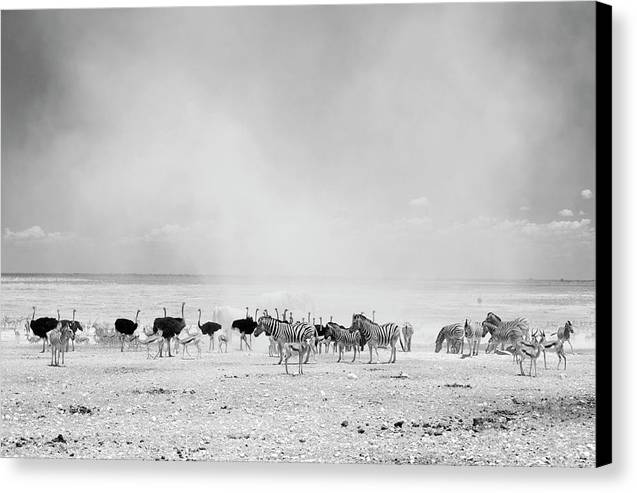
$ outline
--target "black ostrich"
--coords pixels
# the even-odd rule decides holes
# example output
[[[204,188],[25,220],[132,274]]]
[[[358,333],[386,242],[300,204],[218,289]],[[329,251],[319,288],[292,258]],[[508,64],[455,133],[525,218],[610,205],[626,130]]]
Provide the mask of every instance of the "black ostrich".
[[[164,308],[164,318],[155,318],[153,326],[153,333],[156,333],[161,330],[163,339],[168,345],[168,356],[172,357],[170,345],[172,338],[178,336],[186,325],[185,323],[184,312],[185,302],[182,302],[182,318],[168,317],[166,315],[166,309]],[[163,357],[163,344],[160,347],[160,357]]]
[[[59,318],[59,311],[58,314],[58,319],[51,317],[42,317],[35,319],[36,308],[34,305],[32,318],[30,322],[30,328],[34,335],[42,339],[43,345],[41,353],[45,353],[47,338],[47,333],[54,329],[58,326]]]
[[[246,336],[251,336],[255,330],[257,326],[256,320],[258,312],[258,307],[255,311],[255,318],[249,317],[249,309],[250,308],[246,307],[246,317],[243,319],[233,320],[231,327],[238,330],[241,334],[240,341],[240,351],[244,341],[249,350],[251,350],[251,347],[247,340]]]
[[[322,322],[322,317],[319,317],[319,324],[315,324],[315,318],[313,318],[313,324],[316,330],[316,346],[318,346],[319,353],[320,355],[323,344],[327,343],[329,346],[329,340],[326,336],[326,326]],[[326,347],[326,353],[327,351],[327,345]]]
[[[124,342],[125,337],[133,335],[138,326],[138,317],[140,310],[138,309],[136,313],[135,319],[134,323],[132,320],[121,318],[116,319],[115,324],[115,328],[116,332],[120,334],[121,346],[121,352],[123,352]]]
[[[220,323],[209,321],[201,325],[201,309],[198,309],[199,314],[198,323],[198,327],[204,335],[208,335],[210,340],[209,345],[209,353],[214,347],[214,333],[222,329],[222,327]]]

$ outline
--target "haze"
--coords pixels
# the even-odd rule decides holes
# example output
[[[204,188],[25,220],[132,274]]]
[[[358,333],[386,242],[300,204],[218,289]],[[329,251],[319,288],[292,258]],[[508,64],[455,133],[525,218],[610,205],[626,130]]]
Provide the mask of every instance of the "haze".
[[[595,278],[594,3],[571,3],[135,9],[119,10],[6,11],[2,13],[2,272],[164,273],[443,278]]]

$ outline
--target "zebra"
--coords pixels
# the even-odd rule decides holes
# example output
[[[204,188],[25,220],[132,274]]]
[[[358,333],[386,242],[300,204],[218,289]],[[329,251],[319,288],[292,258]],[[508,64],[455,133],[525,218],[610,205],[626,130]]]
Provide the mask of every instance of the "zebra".
[[[51,357],[51,362],[50,366],[60,366],[60,354],[61,356],[61,364],[64,365],[64,354],[66,351],[68,341],[72,334],[72,330],[68,323],[66,324],[59,321],[59,314],[58,316],[58,324],[56,328],[52,330],[47,334],[50,342],[52,354]]]
[[[450,344],[454,349],[457,344],[461,344],[463,352],[465,334],[463,326],[461,323],[453,323],[442,328],[437,336],[435,344],[435,352],[438,353],[442,349],[442,345],[445,340],[447,341],[447,353],[450,353]]]
[[[480,341],[484,335],[485,329],[481,325],[476,322],[470,322],[467,318],[464,325],[464,335],[469,345],[470,349],[470,356],[479,355],[479,347]]]
[[[352,362],[354,362],[358,351],[360,351],[360,342],[361,336],[359,330],[351,331],[343,327],[338,326],[338,324],[331,323],[326,326],[325,337],[330,337],[337,344],[339,356],[337,362],[341,362],[344,346],[352,346],[354,351],[354,356]]]
[[[285,343],[292,343],[311,342],[315,335],[316,329],[308,323],[302,322],[296,322],[292,323],[274,319],[268,315],[263,315],[258,320],[254,335],[256,337],[265,332],[267,336],[273,337],[277,344],[280,358],[277,364],[281,364],[283,360]],[[307,349],[305,363],[308,361],[310,352]]]
[[[551,335],[557,335],[558,339],[563,345],[566,341],[568,343],[571,349],[571,354],[575,354],[572,345],[570,341],[571,334],[574,334],[574,332],[571,321],[567,321],[564,326],[560,327],[556,333],[552,333]]]
[[[485,336],[487,331],[493,336],[496,332],[500,335],[501,331],[505,331],[509,328],[514,327],[518,327],[521,331],[526,341],[529,340],[529,325],[527,320],[522,317],[516,318],[515,320],[503,322],[501,318],[490,311],[482,324]]]
[[[293,352],[298,353],[299,357],[299,375],[303,374],[302,366],[303,362],[303,354],[310,351],[309,346],[312,343],[303,341],[304,342],[294,343],[287,342],[283,344],[283,349],[285,353],[285,359],[284,357],[285,364],[286,374],[289,374],[288,369],[288,361]]]
[[[512,354],[515,360],[519,358],[519,346],[521,342],[526,341],[524,328],[520,325],[519,320],[522,319],[517,319],[510,322],[506,322],[501,326],[495,329],[494,329],[485,349],[485,353],[489,354],[496,349],[498,345],[500,345],[507,350],[513,349]],[[528,325],[526,327],[528,330]]]
[[[372,363],[374,348],[377,352],[377,347],[385,347],[390,346],[390,358],[388,363],[396,363],[396,343],[400,338],[400,329],[398,325],[394,323],[388,323],[380,325],[370,320],[362,314],[354,314],[352,320],[352,325],[350,330],[360,330],[361,349],[365,343],[369,346],[370,358],[368,364]]]
[[[413,326],[409,322],[405,322],[404,326],[402,328],[402,333],[404,340],[404,346],[403,343],[403,339],[400,339],[401,347],[405,352],[411,352],[411,341],[414,331]]]

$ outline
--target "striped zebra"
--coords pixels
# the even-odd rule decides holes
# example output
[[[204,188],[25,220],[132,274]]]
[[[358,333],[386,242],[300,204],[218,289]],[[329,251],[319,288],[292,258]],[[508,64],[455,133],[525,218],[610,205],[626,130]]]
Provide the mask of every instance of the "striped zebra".
[[[503,322],[500,317],[490,311],[482,324],[484,329],[492,335],[496,334],[500,337],[502,332],[513,327],[517,327],[522,333],[525,340],[529,340],[529,323],[525,318],[521,317],[515,319],[515,320]]]
[[[292,343],[311,342],[315,336],[316,329],[308,323],[302,322],[286,322],[273,318],[267,314],[258,318],[257,327],[254,332],[254,336],[258,337],[261,333],[265,332],[267,336],[273,337],[277,344],[280,358],[277,364],[281,364],[283,360],[285,343]],[[307,363],[310,353],[309,349],[306,353],[305,363]]]
[[[571,321],[567,321],[564,326],[560,327],[556,333],[552,333],[551,335],[557,335],[558,339],[563,345],[566,341],[568,343],[571,349],[571,353],[575,355],[572,345],[570,341],[571,334],[574,334],[574,332]]]
[[[364,343],[368,345],[370,353],[370,359],[368,364],[372,364],[373,350],[379,347],[385,347],[390,346],[391,350],[390,358],[388,363],[396,363],[396,344],[400,337],[400,329],[398,325],[394,323],[388,323],[379,325],[369,319],[362,314],[353,314],[351,330],[359,330],[361,337],[361,349]]]
[[[339,356],[337,362],[340,362],[342,358],[344,348],[347,346],[353,347],[354,355],[352,362],[355,361],[357,353],[360,349],[360,344],[361,336],[359,330],[351,331],[337,324],[331,323],[326,326],[325,336],[331,338],[337,344]]]
[[[528,322],[523,318],[518,318],[512,321],[503,322],[501,321],[496,325],[486,320],[482,323],[484,328],[485,324],[491,336],[488,342],[485,352],[490,353],[496,349],[499,344],[504,349],[508,351],[512,349],[513,355],[517,360],[518,356],[520,342],[524,341],[528,341],[528,335],[529,329]]]
[[[445,340],[447,341],[447,353],[450,353],[450,344],[452,348],[457,348],[457,345],[461,345],[462,351],[464,347],[464,340],[465,334],[463,324],[459,323],[455,323],[443,327],[440,331],[436,339],[435,346],[435,352],[438,353],[442,349],[442,345]]]
[[[479,323],[475,322],[471,322],[466,318],[464,326],[464,335],[469,346],[470,350],[470,356],[479,355],[479,347],[480,341],[485,334],[484,333],[485,329]]]

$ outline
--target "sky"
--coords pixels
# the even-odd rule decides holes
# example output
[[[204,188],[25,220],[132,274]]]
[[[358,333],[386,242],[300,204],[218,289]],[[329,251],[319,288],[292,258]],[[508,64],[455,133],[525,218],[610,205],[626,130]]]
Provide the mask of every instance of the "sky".
[[[2,272],[160,273],[262,275],[313,275],[358,277],[595,279],[595,151],[594,2],[524,4],[460,4],[20,11],[2,12],[2,161],[1,172]]]

